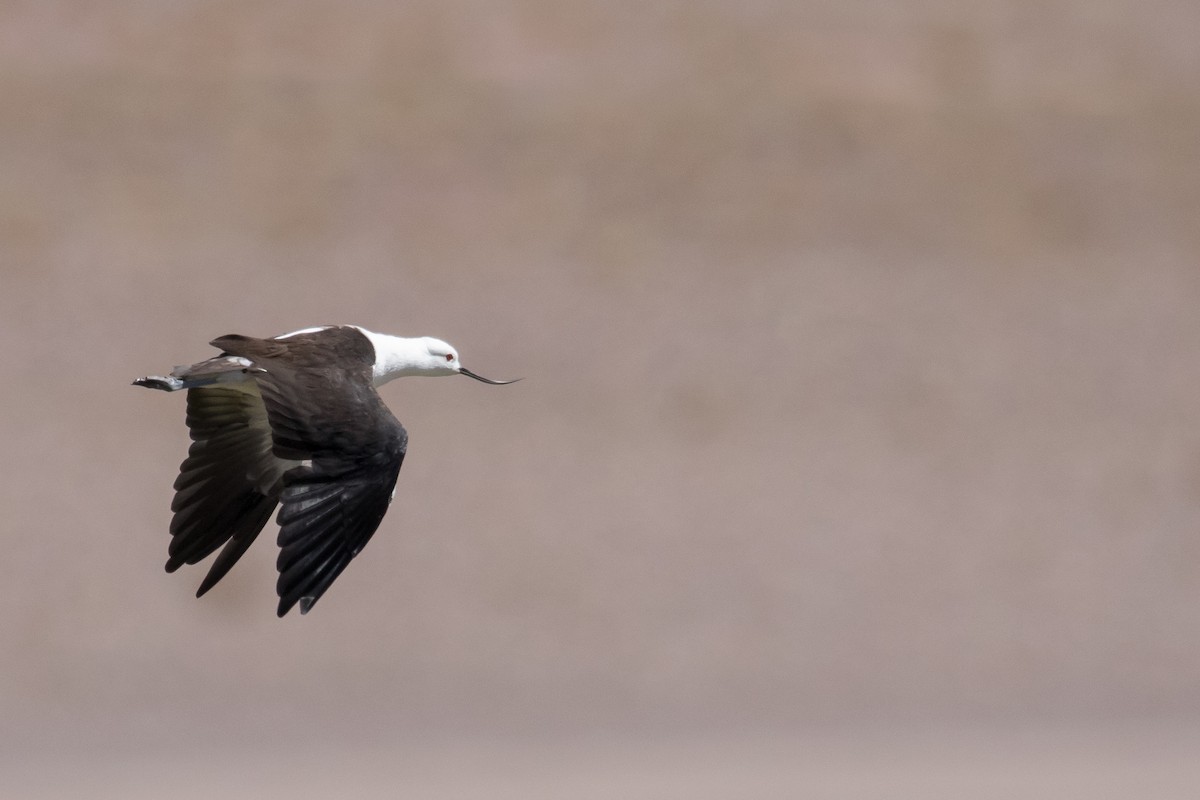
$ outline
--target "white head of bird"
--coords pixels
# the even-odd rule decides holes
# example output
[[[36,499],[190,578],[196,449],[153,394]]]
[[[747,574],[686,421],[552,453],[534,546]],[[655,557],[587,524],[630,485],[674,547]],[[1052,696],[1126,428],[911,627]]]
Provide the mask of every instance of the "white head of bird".
[[[375,349],[376,359],[373,371],[373,382],[378,386],[399,377],[410,376],[441,376],[461,374],[492,385],[502,385],[515,382],[515,380],[497,381],[480,376],[464,368],[460,362],[457,350],[444,341],[431,337],[400,337],[377,333],[359,328],[367,336]]]

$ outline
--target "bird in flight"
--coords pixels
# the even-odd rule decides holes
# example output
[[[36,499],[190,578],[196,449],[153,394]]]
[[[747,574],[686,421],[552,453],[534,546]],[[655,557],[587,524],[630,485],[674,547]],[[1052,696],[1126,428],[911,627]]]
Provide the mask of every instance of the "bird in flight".
[[[201,597],[231,569],[279,507],[278,614],[281,618],[298,602],[301,614],[307,613],[375,533],[389,506],[406,449],[407,433],[376,392],[376,387],[401,376],[464,375],[495,386],[514,382],[487,379],[462,367],[457,351],[443,340],[427,337],[405,338],[376,333],[355,325],[313,327],[266,339],[228,334],[209,343],[222,353],[205,361],[175,368],[170,375],[138,378],[132,384],[171,392],[187,389],[187,422],[192,443],[175,482],[167,573],[198,562],[221,548],[196,594]]]

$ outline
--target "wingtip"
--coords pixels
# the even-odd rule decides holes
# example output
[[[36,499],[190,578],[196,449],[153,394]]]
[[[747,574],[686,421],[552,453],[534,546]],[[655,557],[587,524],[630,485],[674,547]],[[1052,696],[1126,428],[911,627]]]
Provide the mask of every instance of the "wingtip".
[[[317,597],[306,596],[295,599],[291,599],[281,598],[276,615],[281,618],[285,616],[292,608],[298,605],[300,614],[305,615],[310,611],[317,601]]]

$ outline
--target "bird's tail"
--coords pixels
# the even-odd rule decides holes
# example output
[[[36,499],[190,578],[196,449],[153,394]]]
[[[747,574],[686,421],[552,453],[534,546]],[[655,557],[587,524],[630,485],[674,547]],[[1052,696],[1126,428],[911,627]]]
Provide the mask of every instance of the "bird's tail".
[[[263,371],[254,367],[248,359],[235,356],[223,355],[195,364],[176,367],[169,376],[148,376],[136,379],[131,384],[170,392],[218,384],[235,384],[250,380],[249,373]]]
[[[132,385],[143,386],[149,388],[158,389],[164,391],[177,391],[188,387],[186,382],[174,376],[147,376],[133,380]]]

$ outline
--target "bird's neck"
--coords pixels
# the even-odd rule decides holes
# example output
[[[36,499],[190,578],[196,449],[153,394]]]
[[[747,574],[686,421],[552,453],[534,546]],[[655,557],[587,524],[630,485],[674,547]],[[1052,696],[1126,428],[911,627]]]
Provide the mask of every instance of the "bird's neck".
[[[428,350],[420,338],[400,337],[377,333],[360,328],[359,330],[369,339],[375,351],[375,362],[373,368],[373,382],[377,387],[398,377],[427,374]]]

